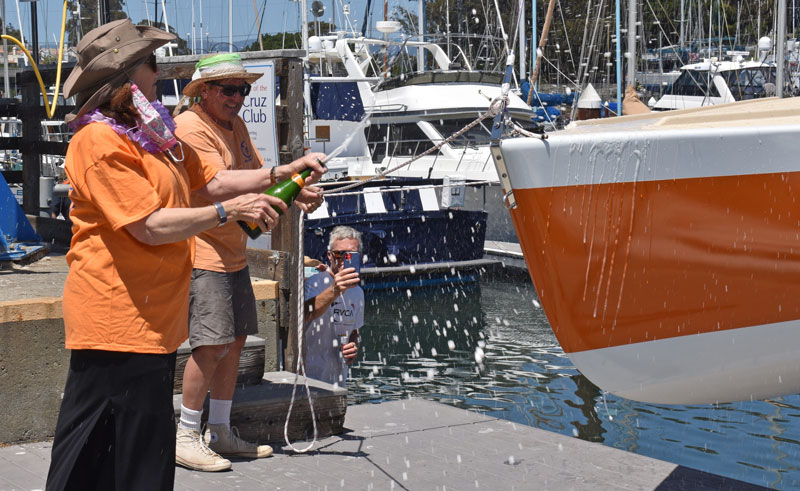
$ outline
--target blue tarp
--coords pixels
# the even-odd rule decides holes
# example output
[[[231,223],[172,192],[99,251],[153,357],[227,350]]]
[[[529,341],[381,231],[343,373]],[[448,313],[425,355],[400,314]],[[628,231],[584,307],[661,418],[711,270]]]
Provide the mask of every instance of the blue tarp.
[[[574,97],[574,92],[569,95],[561,93],[543,93],[535,91],[531,100],[531,106],[555,106],[565,104],[572,104]],[[523,81],[521,85],[522,97],[523,101],[527,101],[528,93],[530,86],[530,81]]]
[[[334,83],[311,83],[311,100],[314,119],[348,121],[360,121],[364,116],[364,110],[357,84],[356,82],[338,82]]]
[[[544,122],[558,119],[562,115],[559,109],[555,107],[545,106],[547,107],[533,107],[534,112],[535,116],[534,120],[538,122]]]
[[[617,102],[612,102],[610,101],[606,104],[604,104],[601,110],[601,118],[608,117],[612,117],[616,116],[618,111],[617,108]]]

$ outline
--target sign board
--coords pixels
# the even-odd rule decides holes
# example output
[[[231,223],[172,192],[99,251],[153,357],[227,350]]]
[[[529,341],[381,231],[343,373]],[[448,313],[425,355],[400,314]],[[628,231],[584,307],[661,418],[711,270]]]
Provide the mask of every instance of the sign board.
[[[245,61],[244,65],[247,71],[264,73],[262,77],[254,82],[250,93],[245,99],[241,110],[239,114],[247,125],[249,133],[264,161],[264,167],[271,167],[279,164],[277,137],[277,126],[275,109],[276,99],[276,88],[275,67],[273,61],[255,61],[249,62]]]

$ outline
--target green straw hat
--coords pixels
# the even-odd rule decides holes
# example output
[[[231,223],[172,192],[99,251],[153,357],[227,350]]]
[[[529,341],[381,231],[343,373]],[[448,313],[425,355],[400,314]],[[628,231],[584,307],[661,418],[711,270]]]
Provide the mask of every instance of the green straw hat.
[[[237,53],[224,53],[210,56],[199,61],[196,65],[196,69],[192,77],[192,81],[183,89],[182,94],[191,98],[199,96],[202,85],[206,82],[225,79],[242,79],[251,84],[261,77],[262,73],[249,72],[244,68],[241,56]]]

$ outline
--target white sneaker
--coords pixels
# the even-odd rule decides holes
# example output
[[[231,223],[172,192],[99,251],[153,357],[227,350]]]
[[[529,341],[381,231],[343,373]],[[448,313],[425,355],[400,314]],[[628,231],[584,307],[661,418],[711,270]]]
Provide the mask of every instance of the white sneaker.
[[[271,456],[273,452],[272,448],[268,445],[259,445],[245,441],[239,437],[238,431],[235,427],[229,428],[223,424],[208,424],[207,431],[205,437],[206,442],[211,449],[219,454],[224,455],[257,458],[263,458]]]
[[[206,444],[198,431],[186,429],[178,426],[176,436],[176,463],[184,467],[194,470],[210,472],[227,470],[231,468],[231,462],[211,450]]]

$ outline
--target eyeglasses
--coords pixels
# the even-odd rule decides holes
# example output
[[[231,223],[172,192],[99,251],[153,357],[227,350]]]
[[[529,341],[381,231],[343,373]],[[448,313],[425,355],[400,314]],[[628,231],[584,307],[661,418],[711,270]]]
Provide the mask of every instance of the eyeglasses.
[[[152,69],[153,73],[158,71],[158,67],[155,53],[151,53],[145,61],[145,63],[148,67]]]
[[[208,82],[208,84],[221,88],[220,92],[227,97],[232,97],[237,93],[243,97],[247,96],[251,90],[251,84],[240,85],[232,85],[222,84],[214,82]]]
[[[338,260],[345,256],[346,255],[357,251],[344,251],[332,250],[330,251],[329,251],[334,258]]]

